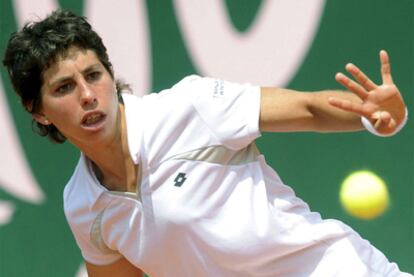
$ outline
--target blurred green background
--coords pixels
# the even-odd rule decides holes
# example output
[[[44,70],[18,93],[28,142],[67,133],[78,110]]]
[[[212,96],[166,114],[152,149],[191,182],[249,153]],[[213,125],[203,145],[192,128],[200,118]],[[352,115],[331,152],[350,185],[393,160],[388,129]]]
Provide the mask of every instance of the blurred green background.
[[[391,138],[377,138],[366,132],[323,135],[305,133],[283,134],[264,134],[258,141],[258,146],[266,156],[269,164],[276,168],[285,183],[293,187],[297,194],[309,204],[312,210],[320,212],[324,218],[336,218],[345,222],[387,255],[390,260],[397,262],[403,271],[414,273],[414,234],[413,125],[410,119],[407,125],[398,135]],[[3,189],[0,181],[0,201],[13,202],[14,212],[9,221],[0,225],[0,276],[82,276],[82,258],[63,215],[62,198],[63,187],[70,176],[79,156],[78,152],[69,144],[56,145],[32,133],[30,116],[24,113],[2,67],[0,71],[9,108],[24,152],[33,174],[47,199],[40,204],[29,203]],[[376,82],[380,82],[378,51],[385,48],[390,54],[394,79],[402,92],[412,115],[414,85],[413,81],[414,1],[410,0],[389,1],[385,0],[346,1],[326,0],[319,26],[299,68],[285,85],[290,88],[307,91],[336,88],[342,88],[334,80],[335,73],[343,70],[345,64],[352,61],[367,73]],[[150,50],[150,91],[156,91],[171,86],[187,74],[200,73],[189,52],[178,23],[173,1],[139,1],[145,8],[149,36],[148,43]],[[383,178],[388,185],[391,198],[391,208],[382,216],[372,221],[363,221],[347,215],[340,206],[338,195],[341,182],[350,172],[368,168]],[[243,33],[248,31],[265,1],[227,0],[223,2],[235,32]],[[0,0],[0,51],[2,57],[9,34],[17,29],[16,10],[23,1]],[[86,1],[76,0],[40,1],[36,4],[52,3],[83,15]],[[282,24],[274,28],[292,29],[296,27]],[[113,1],[114,8],[129,1]],[[0,134],[0,147],[7,147]],[[112,17],[107,20],[114,23],[121,19]],[[0,168],[6,161],[9,157],[0,160]],[[300,1],[296,1],[300,10]]]

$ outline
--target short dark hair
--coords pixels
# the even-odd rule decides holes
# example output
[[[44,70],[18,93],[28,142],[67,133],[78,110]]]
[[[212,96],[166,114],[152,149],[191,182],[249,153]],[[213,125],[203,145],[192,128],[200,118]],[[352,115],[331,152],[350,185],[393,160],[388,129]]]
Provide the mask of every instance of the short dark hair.
[[[19,31],[12,33],[5,52],[3,63],[7,70],[14,89],[21,99],[22,104],[29,113],[34,113],[38,112],[41,105],[41,89],[43,81],[43,73],[56,62],[58,58],[64,56],[70,47],[74,46],[86,50],[91,50],[95,52],[98,58],[114,80],[114,75],[112,66],[101,38],[92,28],[85,17],[79,16],[69,11],[57,10],[50,14],[44,19],[37,22],[30,22],[25,24],[23,28]],[[33,120],[32,125],[34,130],[42,136],[48,136],[53,142],[62,143],[67,139],[54,125],[43,125]],[[120,87],[118,82],[117,89]]]

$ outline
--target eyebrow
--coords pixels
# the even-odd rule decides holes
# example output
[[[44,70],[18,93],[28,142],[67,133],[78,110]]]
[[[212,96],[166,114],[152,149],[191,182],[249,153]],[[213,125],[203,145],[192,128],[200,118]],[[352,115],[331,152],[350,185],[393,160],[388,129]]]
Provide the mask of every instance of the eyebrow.
[[[70,76],[64,76],[60,77],[55,80],[51,81],[48,85],[49,88],[54,87],[55,85],[63,83],[73,78],[73,75],[68,75]],[[82,74],[85,74],[97,69],[101,69],[102,67],[102,65],[98,63],[86,67],[83,71],[82,69]]]

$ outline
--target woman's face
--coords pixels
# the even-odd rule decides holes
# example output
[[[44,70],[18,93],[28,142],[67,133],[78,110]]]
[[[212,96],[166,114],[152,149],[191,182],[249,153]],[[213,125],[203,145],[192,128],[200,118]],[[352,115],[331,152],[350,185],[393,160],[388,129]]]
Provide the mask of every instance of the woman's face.
[[[116,138],[119,127],[117,123],[119,111],[117,95],[114,81],[109,73],[101,63],[93,50],[83,50],[76,47],[70,47],[66,55],[57,59],[55,63],[43,73],[43,84],[41,88],[42,100],[39,112],[33,115],[34,119],[38,122],[45,125],[52,124],[75,145],[82,146],[93,144],[105,144],[109,143]]]

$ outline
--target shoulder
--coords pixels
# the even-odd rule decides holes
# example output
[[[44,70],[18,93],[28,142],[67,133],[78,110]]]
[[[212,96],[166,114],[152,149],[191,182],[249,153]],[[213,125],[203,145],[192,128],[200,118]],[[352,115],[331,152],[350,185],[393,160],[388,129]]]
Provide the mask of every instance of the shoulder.
[[[89,205],[93,205],[96,201],[99,196],[103,193],[104,189],[98,185],[96,180],[89,167],[89,162],[85,156],[82,153],[70,179],[66,185],[63,192],[64,200],[64,204],[65,212],[72,207],[76,206]]]
[[[121,256],[118,252],[108,248],[102,239],[100,231],[100,224],[105,208],[111,203],[111,199],[106,196],[104,188],[99,185],[91,172],[87,158],[82,154],[71,178],[65,187],[64,192],[64,211],[66,219],[85,260],[95,264],[108,264],[117,260]]]
[[[222,95],[224,91],[242,91],[253,86],[249,84],[240,84],[216,78],[208,77],[204,77],[195,74],[186,76],[170,87],[159,91],[142,96],[137,96],[130,94],[122,93],[123,101],[133,105],[139,105],[139,103],[144,103],[144,107],[154,102],[170,101],[181,96],[185,97],[186,99],[189,97],[207,93],[211,96],[218,96]]]
[[[183,78],[171,87],[172,88],[165,89],[159,92],[158,95],[163,95],[167,94],[171,92],[175,94],[184,94],[188,93],[193,94],[204,91],[213,91],[218,89],[222,80],[208,77],[203,77],[198,75],[192,74],[194,75],[189,75]]]
[[[170,90],[184,92],[195,93],[203,91],[215,91],[219,89],[220,85],[223,81],[222,80],[208,77],[202,77],[198,75],[190,75],[185,77],[175,84]]]
[[[74,232],[85,229],[89,230],[91,224],[99,213],[101,209],[99,209],[98,200],[105,190],[104,188],[100,186],[94,178],[89,167],[87,158],[82,154],[75,169],[73,174],[64,189],[63,197],[64,207],[64,211],[67,221]]]
[[[200,84],[205,78],[202,77],[198,75],[192,74],[194,75],[189,75],[183,78],[174,85],[173,84],[172,89],[177,89],[184,88],[188,86],[200,85]]]

